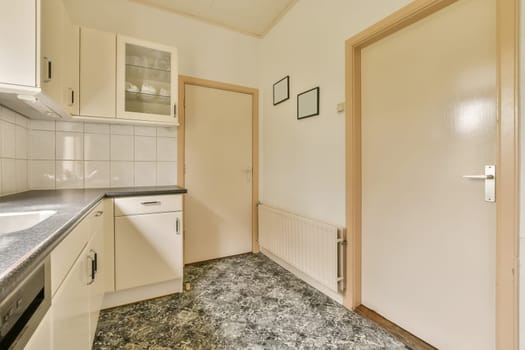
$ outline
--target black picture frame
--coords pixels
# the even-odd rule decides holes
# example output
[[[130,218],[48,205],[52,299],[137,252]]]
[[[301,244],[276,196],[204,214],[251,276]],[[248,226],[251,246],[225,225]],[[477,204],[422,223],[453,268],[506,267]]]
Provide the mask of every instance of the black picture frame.
[[[273,104],[274,106],[279,104],[289,99],[290,97],[290,88],[289,81],[290,77],[289,76],[285,76],[285,77],[273,84]],[[285,95],[283,94],[283,90],[285,91]]]
[[[320,111],[319,103],[320,97],[320,87],[316,87],[305,91],[297,95],[297,118],[298,120],[307,118],[319,115]],[[304,108],[306,107],[301,108],[301,103],[305,99],[313,99],[314,108]],[[304,106],[304,101],[303,104]]]

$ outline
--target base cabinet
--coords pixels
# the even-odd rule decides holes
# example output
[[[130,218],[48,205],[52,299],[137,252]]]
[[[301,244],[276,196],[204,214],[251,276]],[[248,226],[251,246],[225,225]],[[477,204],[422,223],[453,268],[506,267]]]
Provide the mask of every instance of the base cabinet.
[[[116,276],[116,289],[119,290],[148,285],[176,279],[182,278],[182,256],[176,252],[182,251],[182,233],[177,231],[177,225],[182,225],[182,217],[180,212],[142,215],[126,216],[115,218]]]

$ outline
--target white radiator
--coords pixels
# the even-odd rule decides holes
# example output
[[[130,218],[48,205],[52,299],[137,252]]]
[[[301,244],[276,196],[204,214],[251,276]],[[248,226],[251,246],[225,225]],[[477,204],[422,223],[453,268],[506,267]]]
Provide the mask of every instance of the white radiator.
[[[345,287],[344,275],[345,233],[344,229],[328,224],[299,216],[291,213],[261,204],[259,208],[259,242],[263,253],[293,272],[318,289],[338,300]]]

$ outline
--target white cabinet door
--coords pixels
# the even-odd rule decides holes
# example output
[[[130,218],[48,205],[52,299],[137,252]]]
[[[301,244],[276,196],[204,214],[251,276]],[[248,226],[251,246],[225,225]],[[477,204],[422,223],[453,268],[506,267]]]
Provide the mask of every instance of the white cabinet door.
[[[38,72],[37,63],[39,59],[38,50],[38,40],[39,23],[36,21],[39,16],[38,11],[40,0],[18,0],[16,1],[0,1],[0,83],[3,84],[27,86],[35,86],[39,85],[37,77]]]
[[[117,118],[138,120],[167,123],[177,125],[178,74],[177,63],[177,50],[173,47],[151,43],[119,35],[117,39]]]
[[[51,313],[52,312],[48,311],[38,326],[28,342],[24,348],[24,350],[53,350],[52,338],[51,331]]]
[[[59,289],[52,300],[52,304],[51,308],[52,312],[53,350],[81,350],[90,348],[89,333],[90,326],[89,299],[89,290],[87,286],[89,279],[90,264],[88,260],[88,246],[82,252]]]
[[[81,28],[80,51],[80,115],[85,116],[111,118],[115,118],[116,55],[116,34],[104,32],[86,28]]]
[[[96,330],[98,319],[104,296],[105,286],[105,278],[104,274],[106,269],[107,264],[105,259],[106,257],[104,250],[104,213],[101,211],[96,213],[92,221],[92,226],[94,235],[88,246],[88,253],[89,259],[88,264],[92,258],[95,263],[95,274],[93,279],[88,286],[89,300],[90,325],[89,330],[89,336],[90,344],[92,343]]]
[[[73,115],[79,115],[79,72],[80,30],[79,26],[73,24],[67,15],[63,25],[63,44],[64,60],[62,64],[63,66],[62,93],[62,103],[66,111]]]
[[[64,54],[62,37],[63,33],[63,27],[67,14],[61,0],[43,0],[41,6],[41,86],[44,93],[51,99],[60,104],[62,103],[62,88]]]
[[[182,257],[182,212],[165,213],[118,217],[115,218],[115,248],[116,290],[138,287],[181,278],[183,266]]]

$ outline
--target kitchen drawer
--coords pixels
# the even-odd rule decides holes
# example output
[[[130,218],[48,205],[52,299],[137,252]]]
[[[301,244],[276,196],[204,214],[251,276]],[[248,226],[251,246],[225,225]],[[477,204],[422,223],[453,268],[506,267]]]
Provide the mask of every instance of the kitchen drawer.
[[[51,286],[52,294],[53,296],[64,279],[83,249],[91,238],[93,231],[93,226],[96,222],[93,218],[100,216],[103,211],[103,201],[96,205],[67,236],[51,253]]]
[[[115,198],[115,217],[122,216],[158,213],[169,212],[182,211],[182,195],[157,195],[153,196],[132,197],[122,198]]]

